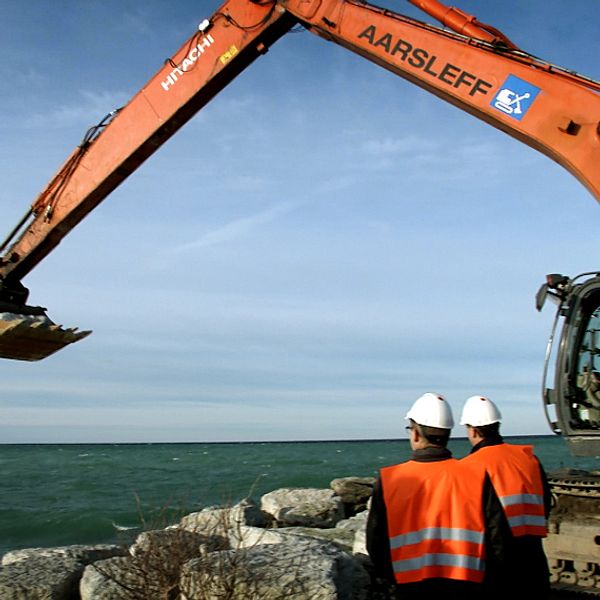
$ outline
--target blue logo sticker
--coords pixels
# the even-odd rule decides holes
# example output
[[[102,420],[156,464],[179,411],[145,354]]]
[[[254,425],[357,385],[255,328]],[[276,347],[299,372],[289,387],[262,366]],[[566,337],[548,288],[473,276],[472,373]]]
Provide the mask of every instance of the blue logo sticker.
[[[494,108],[506,114],[519,121],[523,118],[533,103],[541,89],[513,75],[509,75],[490,104]]]

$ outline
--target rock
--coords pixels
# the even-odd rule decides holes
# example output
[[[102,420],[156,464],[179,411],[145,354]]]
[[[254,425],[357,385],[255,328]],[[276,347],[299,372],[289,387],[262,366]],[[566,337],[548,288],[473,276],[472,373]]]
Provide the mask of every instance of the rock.
[[[331,489],[340,497],[343,503],[349,505],[354,508],[354,512],[358,512],[365,509],[367,501],[371,497],[376,478],[372,477],[345,477],[332,480],[330,484]]]
[[[0,599],[5,600],[70,600],[77,597],[78,582],[84,569],[84,564],[74,559],[58,555],[52,557],[42,556],[33,556],[25,560],[19,560],[0,567]]]
[[[290,535],[285,533],[293,528],[275,529],[265,529],[257,527],[247,526],[242,526],[238,529],[230,533],[229,541],[231,549],[237,549],[248,548],[262,544],[274,544],[287,543],[292,539]]]
[[[79,583],[79,592],[81,600],[125,600],[128,594],[127,590],[122,586],[120,582],[125,579],[124,573],[127,573],[130,560],[132,560],[128,557],[118,557],[100,561],[95,565],[88,565],[85,569]]]
[[[365,510],[350,518],[340,522],[336,525],[336,529],[340,529],[352,533],[352,545],[351,550],[354,555],[368,555],[366,547],[366,528],[369,511]]]
[[[344,515],[343,505],[339,497],[331,490],[307,488],[283,488],[263,495],[261,499],[261,509],[274,517],[278,524],[284,526],[292,526],[296,525],[310,527],[334,527],[337,522],[343,519]]]
[[[85,569],[80,586],[81,600],[130,600],[134,598],[168,598],[170,594],[177,595],[180,572],[184,564],[191,559],[207,552],[229,548],[228,541],[219,536],[210,536],[178,528],[170,527],[166,529],[149,531],[140,534],[130,549],[130,557],[97,562]]]
[[[366,527],[366,523],[368,518],[368,510],[365,510],[347,519],[341,521],[336,524],[336,528],[347,530],[354,532],[356,532]]]
[[[167,569],[172,562],[177,567],[200,553],[200,546],[204,547],[204,551],[210,551],[228,549],[229,545],[226,539],[219,536],[211,536],[193,532],[180,528],[168,528],[168,529],[148,531],[139,535],[130,549],[130,554],[140,562],[146,564],[150,568]]]
[[[233,590],[229,600],[245,600],[256,597],[262,600],[345,600],[365,600],[370,580],[366,570],[348,554],[329,544],[307,539],[287,544],[263,544],[236,551],[215,552],[189,562],[183,568],[180,586],[183,600],[192,600],[201,594],[202,600],[218,600],[224,597],[225,590]]]
[[[178,525],[140,534],[129,549],[116,545],[72,546],[18,550],[7,553],[0,568],[0,600],[173,600],[220,600],[226,595],[229,600],[247,600],[254,597],[268,600],[366,600],[373,581],[369,574],[372,568],[364,547],[367,510],[345,520],[343,498],[332,489],[293,488],[276,490],[262,496],[260,507],[247,499],[231,507],[213,507],[185,516]],[[365,478],[344,478],[331,483],[339,491],[355,489],[354,501],[362,497],[357,491]]]
[[[141,596],[147,588],[147,582],[145,576],[136,569],[131,557],[117,557],[100,561],[86,567],[80,582],[79,589],[81,600],[130,600]]]
[[[349,519],[338,522],[335,528],[327,528],[289,527],[274,529],[267,529],[244,526],[230,536],[230,545],[232,549],[247,548],[256,545],[263,544],[294,543],[299,538],[304,539],[309,538],[331,542],[343,550],[356,554],[366,555],[366,523],[369,512],[365,511]]]
[[[76,597],[80,578],[86,565],[102,559],[127,553],[127,549],[117,545],[74,545],[54,548],[30,548],[8,552],[3,556],[0,571],[0,599],[5,600],[55,600],[69,600]]]
[[[326,541],[334,544],[341,549],[351,553],[355,536],[354,532],[342,529],[333,528],[329,528],[289,527],[281,530],[288,536],[297,536]]]
[[[206,508],[201,511],[189,514],[183,517],[180,522],[179,526],[184,529],[195,532],[209,531],[213,533],[218,530],[225,533],[241,525],[247,525],[261,527],[267,526],[267,518],[256,503],[250,499],[246,499],[229,508],[216,507]]]
[[[333,543],[341,549],[351,552],[353,547],[355,534],[351,531],[342,529],[330,528],[325,529],[302,527],[288,527],[276,529],[266,529],[251,527],[242,527],[239,531],[233,534],[230,538],[231,548],[235,549],[246,548],[262,544],[276,544],[295,543],[308,539],[319,540]]]
[[[356,531],[353,542],[352,551],[353,555],[362,555],[368,557],[368,553],[366,545],[366,522],[365,527]]]
[[[12,551],[5,554],[2,559],[2,565],[7,565],[24,560],[41,557],[48,558],[70,558],[86,565],[95,561],[121,555],[127,554],[127,550],[124,546],[103,544],[104,545],[75,545],[59,547],[45,548],[30,548]]]

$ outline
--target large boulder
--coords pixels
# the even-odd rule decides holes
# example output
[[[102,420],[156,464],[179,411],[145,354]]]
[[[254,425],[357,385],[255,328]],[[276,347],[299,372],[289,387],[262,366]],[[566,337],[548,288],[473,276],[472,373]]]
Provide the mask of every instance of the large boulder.
[[[0,571],[0,599],[5,600],[70,600],[78,597],[79,580],[86,565],[102,559],[127,553],[126,548],[116,545],[74,545],[69,546],[46,548],[33,548],[11,551],[3,556]]]
[[[355,533],[360,530],[366,528],[366,525],[369,511],[365,510],[347,519],[342,520],[335,525],[336,529],[341,529]]]
[[[170,527],[166,529],[146,531],[140,534],[130,549],[130,554],[139,562],[145,565],[150,569],[158,569],[167,570],[171,568],[177,568],[182,564],[200,553],[200,548],[204,547],[206,551],[211,551],[225,549],[229,547],[226,539],[219,536],[211,536],[186,530],[181,528]]]
[[[368,511],[364,511],[355,516],[338,522],[334,528],[314,528],[293,526],[284,528],[268,529],[246,526],[241,527],[229,536],[230,548],[247,548],[261,544],[293,543],[295,539],[304,539],[308,538],[330,542],[334,544],[341,549],[354,554],[367,555],[366,544],[366,524],[368,516]]]
[[[2,558],[2,565],[8,565],[17,562],[34,558],[68,558],[85,564],[89,564],[96,561],[116,556],[127,554],[127,550],[124,546],[109,544],[101,544],[99,545],[74,545],[58,547],[42,548],[29,548],[11,551],[7,552]]]
[[[79,589],[81,600],[128,600],[141,597],[147,589],[148,583],[143,573],[139,572],[132,563],[131,557],[117,557],[100,561],[86,567],[80,580]]]
[[[333,527],[344,518],[344,511],[342,501],[332,490],[308,488],[282,488],[263,495],[261,499],[261,510],[273,516],[279,526],[297,526],[326,528]]]
[[[336,524],[336,530],[340,529],[349,534],[351,534],[352,540],[352,545],[351,550],[353,554],[367,555],[368,553],[366,547],[366,528],[369,511],[365,510],[348,519],[341,521]]]
[[[99,561],[87,567],[83,575],[80,586],[81,600],[130,600],[177,597],[181,569],[187,561],[204,553],[229,547],[227,540],[219,536],[210,536],[175,527],[170,527],[165,529],[146,531],[139,535],[129,551],[129,557]]]
[[[243,549],[210,553],[200,558],[189,561],[183,568],[180,584],[182,600],[220,600],[228,590],[230,600],[247,600],[254,597],[264,600],[366,600],[370,580],[366,570],[348,554],[333,545],[312,540],[296,540],[292,543],[262,544]]]
[[[333,543],[341,549],[351,552],[354,544],[355,533],[351,531],[335,528],[327,528],[289,527],[273,529],[266,529],[244,526],[230,536],[231,549],[248,548],[256,545],[265,544],[294,543],[294,541],[302,541],[308,539],[320,540]]]
[[[267,516],[263,513],[258,505],[252,499],[246,499],[230,507],[209,507],[197,512],[188,514],[180,520],[179,527],[189,531],[224,535],[226,536],[231,530],[235,529],[241,525],[247,525],[259,527],[263,527],[267,525]]]
[[[141,533],[131,547],[113,545],[75,546],[18,550],[5,554],[0,569],[0,600],[173,600],[221,600],[225,591],[229,600],[248,600],[256,596],[266,600],[366,600],[371,566],[365,554],[364,539],[367,511],[344,520],[344,499],[362,502],[358,489],[369,485],[361,482],[364,478],[345,478],[334,481],[332,489],[294,488],[279,489],[264,495],[260,506],[248,499],[230,507],[213,507],[185,516],[177,526]]]
[[[23,560],[19,560],[0,567],[0,599],[5,600],[71,600],[77,598],[78,583],[85,566],[82,562],[70,558],[57,556],[52,557],[36,556]]]
[[[369,556],[368,555],[366,540],[366,527],[355,532],[353,543],[352,552],[355,555]]]
[[[353,477],[336,478],[330,482],[330,487],[340,498],[344,504],[348,507],[351,514],[365,510],[368,501],[371,496],[376,480],[374,477]]]
[[[235,549],[251,548],[257,545],[266,544],[273,544],[288,543],[290,540],[290,534],[288,533],[292,528],[288,528],[266,529],[258,527],[248,526],[241,526],[235,531],[230,532],[229,540],[230,548]]]

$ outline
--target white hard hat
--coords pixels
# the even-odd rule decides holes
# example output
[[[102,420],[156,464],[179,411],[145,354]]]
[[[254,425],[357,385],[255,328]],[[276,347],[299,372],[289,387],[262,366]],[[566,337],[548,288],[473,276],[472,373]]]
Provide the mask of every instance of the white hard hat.
[[[496,405],[489,399],[483,396],[473,396],[468,398],[463,408],[460,423],[462,425],[469,425],[475,427],[488,425],[500,422],[502,417],[500,412]]]
[[[433,393],[426,393],[418,398],[407,413],[405,418],[413,420],[420,425],[446,429],[452,429],[454,422],[450,406],[441,395]]]

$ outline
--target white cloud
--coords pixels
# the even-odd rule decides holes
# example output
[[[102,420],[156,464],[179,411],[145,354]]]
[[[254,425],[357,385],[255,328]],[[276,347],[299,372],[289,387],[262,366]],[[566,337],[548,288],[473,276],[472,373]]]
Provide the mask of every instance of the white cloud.
[[[129,101],[129,96],[123,92],[95,92],[87,90],[80,90],[78,101],[51,108],[46,112],[34,111],[24,120],[23,125],[29,128],[36,128],[59,129],[68,127],[85,125],[90,126],[94,124],[94,119],[98,122],[107,114],[113,110],[121,107]],[[45,104],[41,102],[40,106],[47,108]]]
[[[595,237],[600,211],[557,166],[499,132],[354,55],[307,34],[287,37],[227,88],[70,236],[25,282],[32,290],[32,303],[48,304],[53,319],[95,330],[93,337],[38,364],[17,365],[2,362],[2,407],[8,407],[22,429],[54,422],[65,439],[78,426],[80,439],[127,436],[126,428],[112,434],[112,422],[139,429],[139,439],[178,438],[186,425],[199,423],[196,437],[342,435],[362,429],[367,410],[373,432],[396,433],[386,422],[397,409],[393,397],[414,397],[431,385],[457,398],[480,392],[521,403],[509,433],[546,432],[537,398],[547,326],[533,311],[533,295],[545,272],[593,269],[590,247]],[[198,9],[185,1],[175,12],[154,5],[134,10],[108,0],[106,14],[112,15],[110,43],[97,47],[107,33],[92,20],[31,21],[28,39],[16,35],[8,53],[27,67],[7,73],[6,81],[29,80],[20,87],[7,86],[2,101],[10,115],[2,155],[6,222],[19,198],[32,198],[63,158],[61,146],[130,98],[117,90],[137,87],[162,63],[164,46],[170,51],[183,41]],[[169,431],[161,432],[161,403],[174,409]],[[310,404],[310,429],[301,428],[296,421],[303,403]],[[58,26],[77,35],[47,35]],[[326,403],[347,403],[342,415]],[[2,25],[16,32],[22,18]],[[555,31],[550,48],[560,54]],[[27,103],[34,94],[38,100],[32,111]],[[61,409],[70,410],[61,426]],[[52,80],[54,88],[37,91]]]
[[[186,253],[197,249],[220,244],[228,243],[248,234],[255,229],[275,220],[281,216],[290,212],[296,208],[297,204],[289,202],[282,202],[250,216],[237,219],[203,234],[197,239],[180,245],[171,249],[170,253]]]
[[[431,155],[440,153],[440,142],[436,142],[424,139],[415,135],[410,135],[405,137],[396,138],[387,136],[386,138],[366,140],[362,145],[363,150],[370,155],[378,157],[383,157],[391,155],[407,155],[422,154]]]
[[[244,175],[240,174],[233,177],[228,177],[224,184],[224,188],[233,191],[242,191],[246,193],[262,189],[267,185],[267,181],[264,177],[255,175]]]
[[[148,16],[140,10],[133,12],[126,12],[121,16],[117,22],[118,27],[125,29],[129,35],[133,32],[143,35],[151,34],[153,30],[148,21]]]

